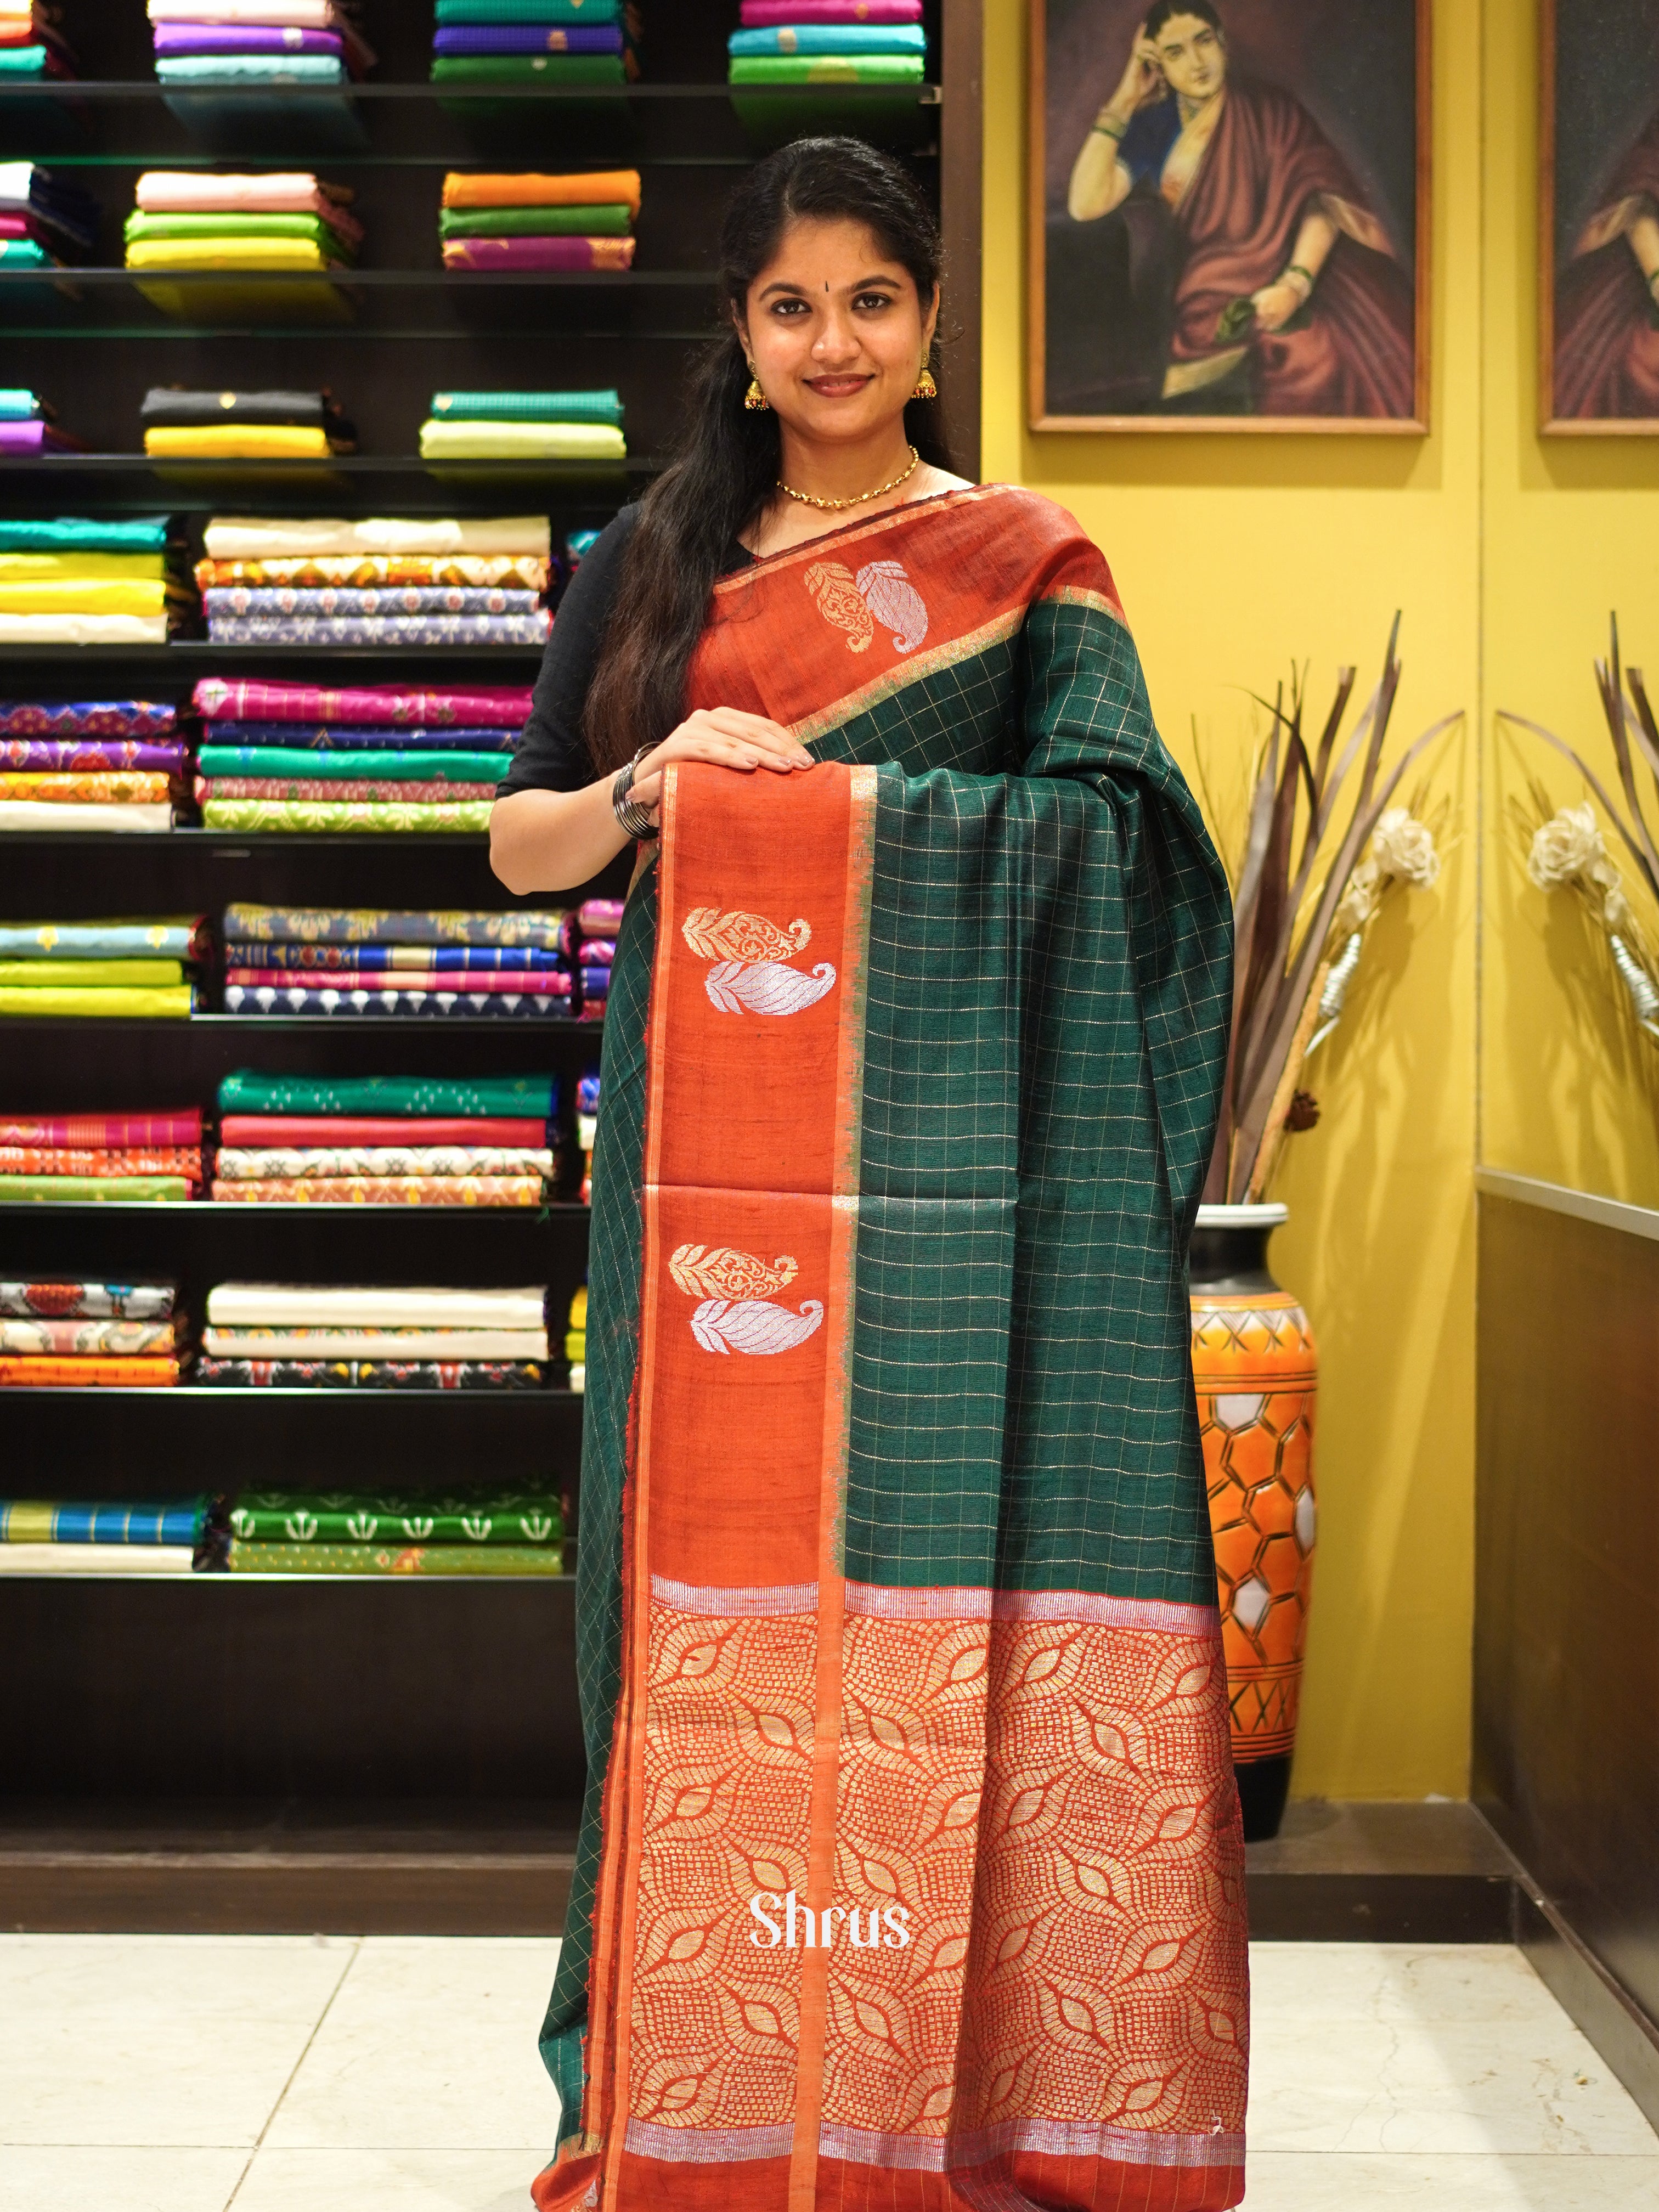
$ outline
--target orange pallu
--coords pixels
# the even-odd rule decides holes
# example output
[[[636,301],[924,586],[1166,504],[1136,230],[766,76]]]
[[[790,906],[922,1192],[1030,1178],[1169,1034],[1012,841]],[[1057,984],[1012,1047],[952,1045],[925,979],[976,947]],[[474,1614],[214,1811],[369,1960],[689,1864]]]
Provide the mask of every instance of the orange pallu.
[[[560,2154],[534,2186],[538,2206],[624,2212],[981,2212],[985,2206],[1204,2212],[1241,2197],[1247,2022],[1242,1856],[1188,1334],[1183,1258],[1214,1125],[1230,988],[1230,906],[1195,808],[1158,738],[1105,563],[1058,508],[992,487],[920,503],[756,564],[719,585],[689,697],[770,714],[796,727],[827,764],[787,779],[683,767],[665,778],[661,845],[629,896],[608,1001],[590,1276],[577,1640],[591,1776],[568,1929],[543,2044],[566,2103]]]

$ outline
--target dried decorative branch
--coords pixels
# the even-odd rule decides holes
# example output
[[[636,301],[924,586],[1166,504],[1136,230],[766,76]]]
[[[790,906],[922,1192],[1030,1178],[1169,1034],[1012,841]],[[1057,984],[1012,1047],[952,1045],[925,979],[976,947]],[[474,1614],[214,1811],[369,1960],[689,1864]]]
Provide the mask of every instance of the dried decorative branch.
[[[1237,1202],[1264,1194],[1286,1127],[1310,1127],[1318,1108],[1297,1085],[1306,1055],[1333,1028],[1359,957],[1359,940],[1389,882],[1432,883],[1439,867],[1431,830],[1407,809],[1389,805],[1407,768],[1462,715],[1449,714],[1425,732],[1385,773],[1381,761],[1401,678],[1396,615],[1378,684],[1338,750],[1356,674],[1352,667],[1340,670],[1334,702],[1311,750],[1304,737],[1305,671],[1292,672],[1287,711],[1283,686],[1273,704],[1258,698],[1272,723],[1255,768],[1248,829],[1234,879],[1236,963],[1232,1033],[1219,1130],[1204,1195],[1208,1201]],[[1353,805],[1340,833],[1334,828],[1343,791],[1357,763],[1360,775]]]

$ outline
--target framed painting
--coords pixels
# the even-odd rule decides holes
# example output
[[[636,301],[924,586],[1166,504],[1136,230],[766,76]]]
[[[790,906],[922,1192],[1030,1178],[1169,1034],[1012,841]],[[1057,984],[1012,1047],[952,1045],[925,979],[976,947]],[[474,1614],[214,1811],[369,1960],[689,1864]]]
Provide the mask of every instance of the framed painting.
[[[1556,435],[1659,432],[1659,10],[1648,0],[1540,0],[1540,428]]]
[[[1431,0],[1031,0],[1028,318],[1029,420],[1034,429],[1423,433],[1427,428]]]

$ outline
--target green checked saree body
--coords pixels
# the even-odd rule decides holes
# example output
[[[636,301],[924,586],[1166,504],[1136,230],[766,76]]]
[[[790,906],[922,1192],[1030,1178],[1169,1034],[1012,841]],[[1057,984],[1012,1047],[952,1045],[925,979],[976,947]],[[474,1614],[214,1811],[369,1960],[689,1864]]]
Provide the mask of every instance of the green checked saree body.
[[[559,2155],[534,2185],[538,2204],[625,2212],[951,2212],[951,2207],[1205,2212],[1241,2197],[1248,2014],[1242,1852],[1188,1346],[1184,1252],[1212,1138],[1230,999],[1230,902],[1193,800],[1154,730],[1135,653],[1103,558],[1061,511],[1023,490],[963,489],[846,528],[723,580],[691,672],[690,702],[759,711],[792,726],[826,765],[787,779],[684,766],[668,774],[660,848],[630,896],[610,992],[595,1173],[577,1624],[590,1782],[570,1923],[543,2039],[565,2107]]]

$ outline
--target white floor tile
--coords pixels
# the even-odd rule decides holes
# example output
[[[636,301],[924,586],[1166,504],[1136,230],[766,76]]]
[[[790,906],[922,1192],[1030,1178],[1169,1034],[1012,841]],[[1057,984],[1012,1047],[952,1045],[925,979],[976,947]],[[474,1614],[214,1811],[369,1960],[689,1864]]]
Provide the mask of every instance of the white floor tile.
[[[298,1937],[61,1936],[0,1936],[0,2144],[251,2147],[270,2114],[354,1953],[350,1942]]]
[[[267,2146],[258,2154],[235,2202],[234,2212],[529,2212],[531,2180],[547,2161],[546,2153],[529,2149],[453,2150],[276,2149]]]
[[[1520,1951],[1508,1946],[1271,1942],[1250,1946],[1252,2006],[1261,2019],[1467,2021],[1509,2021],[1549,2027],[1565,2020],[1554,2000]]]
[[[1659,2212],[1659,2157],[1451,2156],[1388,2157],[1270,2154],[1252,2156],[1243,2212]]]
[[[7,2212],[93,2212],[93,2207],[120,2207],[120,2212],[222,2212],[248,2162],[246,2150],[45,2146],[0,2147],[0,2203]]]
[[[536,2046],[559,1947],[544,1940],[382,1938],[365,1940],[265,2138],[270,2148],[483,2150],[515,2143],[542,2144],[550,2157],[557,2130],[558,2102]]]

